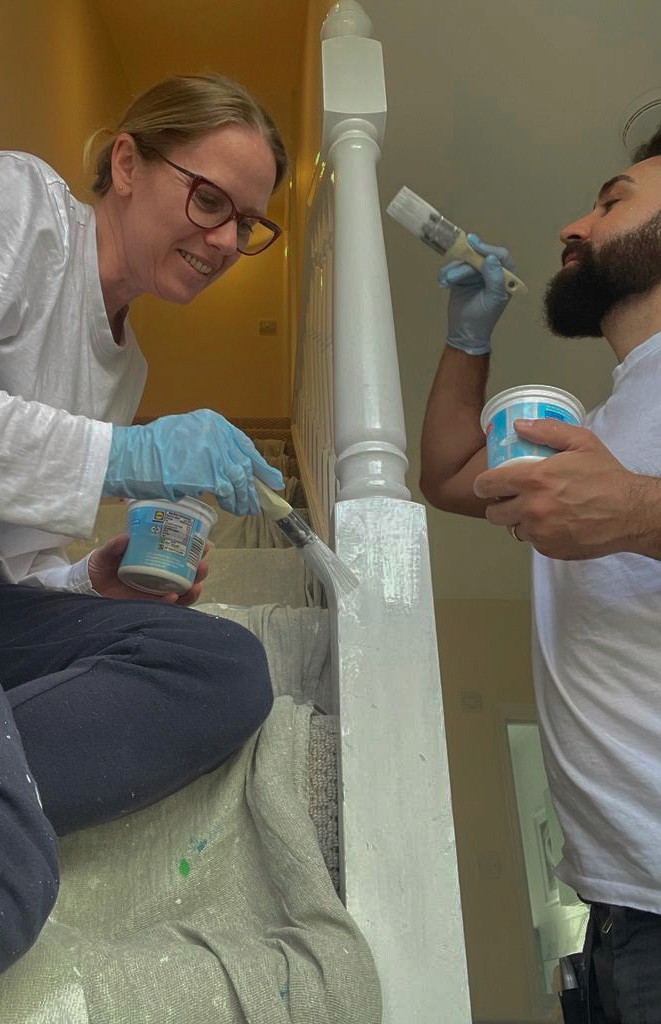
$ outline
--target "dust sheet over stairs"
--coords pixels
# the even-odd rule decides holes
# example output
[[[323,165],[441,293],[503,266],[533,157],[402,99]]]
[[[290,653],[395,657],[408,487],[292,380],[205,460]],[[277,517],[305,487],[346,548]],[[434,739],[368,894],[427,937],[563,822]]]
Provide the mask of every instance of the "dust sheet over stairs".
[[[0,979],[0,1018],[3,1024],[377,1024],[382,1019],[378,979],[367,944],[336,895],[321,854],[306,802],[310,705],[296,705],[289,696],[281,696],[262,729],[222,767],[153,806],[129,817],[66,837],[61,843],[63,882],[58,902],[35,947]]]

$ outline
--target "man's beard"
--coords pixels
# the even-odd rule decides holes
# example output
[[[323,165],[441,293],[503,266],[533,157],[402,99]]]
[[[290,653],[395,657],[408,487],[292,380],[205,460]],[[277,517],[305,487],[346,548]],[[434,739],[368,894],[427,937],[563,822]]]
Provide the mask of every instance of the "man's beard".
[[[579,263],[558,272],[549,283],[544,300],[546,323],[551,332],[562,337],[602,337],[602,320],[617,303],[631,296],[645,293],[661,282],[661,211],[639,227],[605,242],[596,252],[590,241],[569,242],[563,254],[575,254]]]

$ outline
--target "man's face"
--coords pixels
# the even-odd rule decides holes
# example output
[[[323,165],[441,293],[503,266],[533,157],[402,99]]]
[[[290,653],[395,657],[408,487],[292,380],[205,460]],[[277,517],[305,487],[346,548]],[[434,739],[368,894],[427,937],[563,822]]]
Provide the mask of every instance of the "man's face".
[[[550,282],[545,299],[546,320],[551,332],[564,337],[601,337],[603,318],[621,301],[631,296],[643,294],[661,283],[661,158],[655,157],[635,165],[605,184],[591,213],[564,228],[560,236],[565,245],[562,258],[563,267]]]

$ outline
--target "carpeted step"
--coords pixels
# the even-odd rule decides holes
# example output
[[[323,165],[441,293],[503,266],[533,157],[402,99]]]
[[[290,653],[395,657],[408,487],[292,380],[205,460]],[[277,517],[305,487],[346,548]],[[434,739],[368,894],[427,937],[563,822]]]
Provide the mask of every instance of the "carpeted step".
[[[251,606],[246,608],[215,603],[205,603],[196,606],[199,611],[229,619],[242,625],[258,636],[265,648],[275,696],[291,695],[296,703],[312,702],[316,708],[310,718],[308,770],[308,802],[310,816],[315,826],[321,851],[335,889],[339,892],[338,787],[337,780],[337,717],[325,713],[331,707],[331,687],[329,641],[330,619],[328,610],[320,608],[295,608],[272,605]]]
[[[323,604],[323,589],[297,549],[290,547],[281,549],[273,548],[214,548],[208,554],[209,574],[204,585],[203,600],[243,606],[268,603],[287,605],[294,607],[308,607]]]
[[[230,513],[219,510],[218,521],[210,531],[209,540],[215,548],[281,548],[290,547],[290,543],[279,528],[262,514],[257,516],[235,516]]]
[[[338,717],[313,712],[310,718],[308,769],[308,809],[317,833],[318,842],[328,871],[336,891],[340,891],[339,836],[338,821]]]

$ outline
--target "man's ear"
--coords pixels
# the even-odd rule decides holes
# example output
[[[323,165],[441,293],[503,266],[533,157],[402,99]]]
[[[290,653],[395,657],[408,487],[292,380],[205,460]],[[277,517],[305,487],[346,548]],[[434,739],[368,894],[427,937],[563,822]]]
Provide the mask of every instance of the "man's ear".
[[[111,161],[111,166],[113,185],[121,196],[127,196],[131,194],[133,186],[133,180],[137,165],[138,155],[135,141],[129,133],[123,132],[116,137],[113,146]]]

